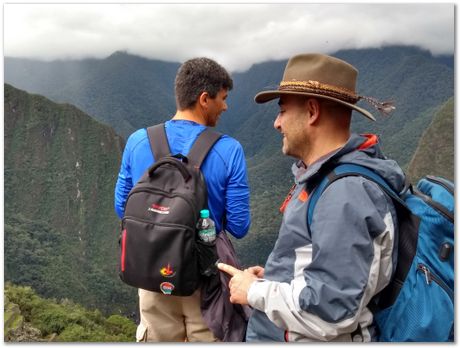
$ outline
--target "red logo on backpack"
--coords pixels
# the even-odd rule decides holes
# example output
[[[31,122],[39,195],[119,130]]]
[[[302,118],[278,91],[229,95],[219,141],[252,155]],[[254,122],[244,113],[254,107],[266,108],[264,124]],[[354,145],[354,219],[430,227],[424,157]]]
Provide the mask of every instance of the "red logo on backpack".
[[[149,211],[161,214],[169,214],[170,212],[170,207],[162,206],[154,203],[148,208],[148,212]]]
[[[169,278],[174,276],[175,274],[174,270],[171,267],[169,263],[168,263],[167,267],[165,267],[161,268],[160,272],[162,276]]]

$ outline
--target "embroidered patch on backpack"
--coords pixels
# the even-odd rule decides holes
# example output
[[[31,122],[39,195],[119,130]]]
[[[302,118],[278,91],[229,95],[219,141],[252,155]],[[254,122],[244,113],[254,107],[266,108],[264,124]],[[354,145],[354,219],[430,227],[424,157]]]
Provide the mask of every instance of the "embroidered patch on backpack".
[[[169,214],[170,212],[170,207],[162,206],[159,205],[154,203],[148,208],[148,212],[149,211],[161,214]]]
[[[172,283],[168,282],[164,282],[160,284],[160,290],[161,290],[163,294],[167,295],[171,295],[171,294],[174,289],[174,285]]]
[[[161,268],[160,272],[162,276],[169,278],[173,277],[175,276],[175,272],[171,267],[169,263],[168,264],[166,267]]]

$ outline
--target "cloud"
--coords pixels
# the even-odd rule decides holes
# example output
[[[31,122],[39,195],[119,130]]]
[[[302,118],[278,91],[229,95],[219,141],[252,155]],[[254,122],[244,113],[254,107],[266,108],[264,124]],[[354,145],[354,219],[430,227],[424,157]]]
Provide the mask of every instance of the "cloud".
[[[46,60],[91,57],[103,58],[118,50],[123,50],[150,58],[179,62],[195,56],[208,56],[215,59],[232,71],[242,71],[259,62],[286,58],[299,52],[314,52],[331,53],[344,48],[356,48],[379,47],[384,44],[416,45],[429,50],[434,54],[454,54],[454,4],[417,3],[399,4],[315,4],[301,3],[279,4],[219,4],[215,3],[201,4],[36,4],[15,4],[9,3],[4,5],[4,52],[6,56],[38,58]]]

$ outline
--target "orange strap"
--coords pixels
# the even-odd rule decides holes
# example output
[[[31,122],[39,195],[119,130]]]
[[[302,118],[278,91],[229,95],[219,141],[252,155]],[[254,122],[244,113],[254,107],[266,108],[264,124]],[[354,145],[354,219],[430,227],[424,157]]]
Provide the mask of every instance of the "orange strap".
[[[285,209],[292,197],[292,195],[296,187],[296,184],[294,184],[290,189],[287,196],[286,197],[283,202],[279,209],[282,214],[284,214]]]

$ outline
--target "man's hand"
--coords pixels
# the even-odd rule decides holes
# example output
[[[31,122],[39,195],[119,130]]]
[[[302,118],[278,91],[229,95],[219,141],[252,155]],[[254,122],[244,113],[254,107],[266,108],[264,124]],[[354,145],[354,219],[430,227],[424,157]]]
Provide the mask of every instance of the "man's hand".
[[[246,269],[244,270],[247,271],[251,274],[255,275],[258,278],[263,278],[264,276],[264,268],[260,266],[253,266]]]
[[[217,267],[222,271],[227,273],[232,276],[232,277],[229,283],[230,293],[230,302],[244,305],[248,303],[247,297],[249,289],[251,285],[258,277],[255,272],[254,268],[257,268],[257,274],[260,274],[259,266],[252,267],[243,271],[237,269],[227,264],[222,263],[218,263]],[[251,272],[248,270],[253,269]],[[263,273],[263,268],[261,267]]]

